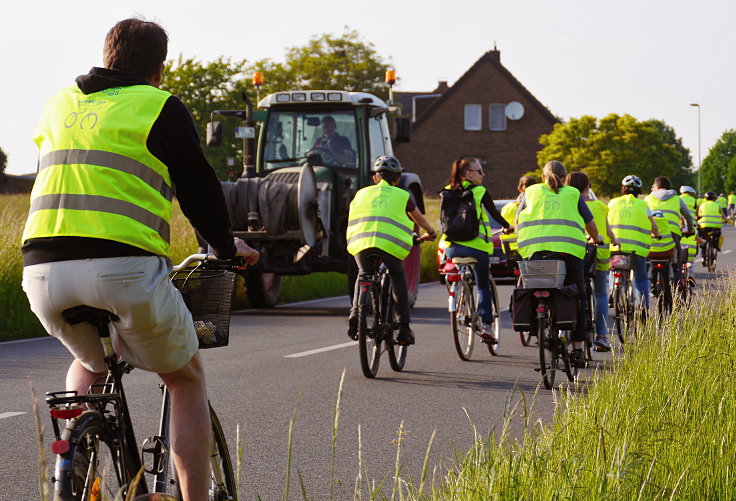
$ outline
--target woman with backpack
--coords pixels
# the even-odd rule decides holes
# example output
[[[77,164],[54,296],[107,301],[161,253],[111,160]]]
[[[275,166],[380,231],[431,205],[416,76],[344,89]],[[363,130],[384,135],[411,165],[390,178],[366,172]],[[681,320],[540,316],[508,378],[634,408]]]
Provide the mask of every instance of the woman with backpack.
[[[502,217],[488,191],[481,184],[485,175],[478,159],[466,157],[455,161],[452,167],[449,183],[440,193],[441,199],[440,218],[445,240],[450,244],[445,253],[449,262],[454,257],[474,257],[477,261],[474,270],[475,279],[478,289],[478,308],[483,324],[481,336],[484,342],[494,344],[498,342],[493,335],[493,314],[491,305],[493,298],[490,287],[489,272],[490,267],[489,256],[494,251],[489,216],[504,227],[504,234],[514,230],[509,223]]]
[[[551,161],[546,163],[542,172],[543,183],[528,187],[517,211],[516,226],[518,237],[517,245],[523,259],[558,259],[564,261],[566,266],[565,285],[576,284],[578,305],[576,326],[573,335],[572,364],[578,368],[585,368],[585,358],[582,350],[585,338],[587,312],[584,279],[583,258],[586,251],[586,230],[592,243],[602,243],[593,215],[583,199],[578,189],[562,184],[567,172],[564,166],[560,161]]]

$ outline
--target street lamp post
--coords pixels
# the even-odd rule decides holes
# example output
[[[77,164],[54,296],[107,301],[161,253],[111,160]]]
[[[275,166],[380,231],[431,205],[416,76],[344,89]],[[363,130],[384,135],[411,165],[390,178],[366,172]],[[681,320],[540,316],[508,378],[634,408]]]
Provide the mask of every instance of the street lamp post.
[[[701,158],[701,138],[700,115],[700,106],[697,102],[689,105],[695,107],[696,107],[698,112],[698,192],[699,196],[702,196],[701,185],[701,171],[702,167]]]

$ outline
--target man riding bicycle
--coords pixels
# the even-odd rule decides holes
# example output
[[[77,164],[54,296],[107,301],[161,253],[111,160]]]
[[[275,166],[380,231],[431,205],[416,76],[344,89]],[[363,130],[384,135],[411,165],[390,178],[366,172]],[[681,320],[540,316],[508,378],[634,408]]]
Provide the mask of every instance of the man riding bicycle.
[[[204,374],[192,319],[179,292],[170,282],[169,238],[174,187],[183,212],[214,250],[216,257],[227,259],[239,254],[254,264],[259,254],[231,234],[228,212],[219,181],[203,155],[191,115],[179,99],[159,89],[169,37],[159,24],[129,18],[116,24],[106,35],[103,54],[105,68],[93,68],[88,74],[77,77],[76,84],[61,90],[47,102],[33,138],[40,150],[38,175],[31,196],[30,211],[23,234],[23,285],[32,309],[48,332],[62,341],[75,357],[66,377],[66,389],[85,395],[91,384],[105,374],[104,354],[96,329],[87,323],[72,325],[63,320],[62,311],[82,304],[114,313],[113,339],[123,358],[133,366],[158,373],[171,392],[171,447],[185,501],[206,499],[209,479],[210,423]]]
[[[373,168],[375,185],[363,188],[357,192],[350,205],[347,230],[348,252],[355,257],[360,277],[371,269],[371,255],[379,255],[388,269],[392,282],[393,299],[397,307],[397,316],[400,327],[396,342],[401,345],[410,345],[415,343],[414,335],[409,326],[410,319],[408,291],[404,271],[403,261],[409,254],[413,244],[412,232],[415,222],[427,232],[419,240],[434,240],[436,233],[414,202],[407,191],[397,186],[401,177],[402,167],[397,158],[390,156],[380,156],[375,161]],[[355,284],[352,306],[350,310],[348,336],[355,340],[358,335],[358,320],[359,278]]]
[[[698,234],[701,238],[705,239],[707,233],[712,233],[716,243],[716,247],[720,252],[720,245],[721,229],[726,220],[717,201],[717,197],[715,192],[706,192],[705,197],[706,201],[699,207],[697,212],[698,222]],[[705,259],[705,245],[701,246],[703,256]]]

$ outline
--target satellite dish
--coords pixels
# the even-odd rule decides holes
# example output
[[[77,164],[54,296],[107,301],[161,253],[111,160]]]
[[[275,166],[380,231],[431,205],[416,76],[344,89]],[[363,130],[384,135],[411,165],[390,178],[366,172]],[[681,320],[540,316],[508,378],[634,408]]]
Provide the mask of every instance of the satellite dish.
[[[310,247],[314,247],[317,242],[317,205],[316,198],[317,194],[316,177],[311,165],[305,163],[299,175],[298,186],[298,219],[304,242]]]
[[[522,118],[525,110],[523,105],[517,101],[511,101],[506,105],[505,109],[505,113],[506,117],[510,120],[518,120]]]

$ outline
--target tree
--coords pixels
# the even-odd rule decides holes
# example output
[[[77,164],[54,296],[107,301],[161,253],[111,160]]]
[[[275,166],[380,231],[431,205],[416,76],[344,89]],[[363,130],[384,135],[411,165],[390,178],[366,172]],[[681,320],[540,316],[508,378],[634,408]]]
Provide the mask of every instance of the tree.
[[[701,179],[703,191],[725,192],[736,191],[736,131],[732,129],[724,132],[721,137],[710,150],[707,156],[703,160],[701,170]]]
[[[645,183],[649,183],[657,176],[668,176],[676,183],[691,182],[689,169],[691,162],[689,152],[682,144],[672,128],[659,120],[639,121],[629,115],[611,114],[601,119],[586,115],[568,122],[555,124],[552,133],[539,137],[542,147],[537,156],[540,169],[549,160],[559,160],[571,171],[584,171],[589,177],[594,191],[599,195],[612,196],[619,193],[621,179],[632,173],[642,178]]]
[[[7,164],[7,156],[5,152],[0,147],[0,189],[3,185],[5,180],[5,174],[4,174]]]

